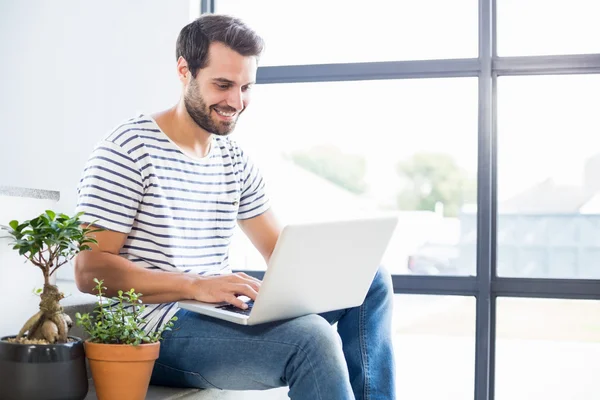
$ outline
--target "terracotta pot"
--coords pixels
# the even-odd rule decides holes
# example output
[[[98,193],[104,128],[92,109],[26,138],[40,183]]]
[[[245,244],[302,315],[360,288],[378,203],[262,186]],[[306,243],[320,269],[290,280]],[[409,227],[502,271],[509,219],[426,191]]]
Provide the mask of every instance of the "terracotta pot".
[[[85,350],[89,363],[98,399],[103,400],[125,399],[130,400],[144,400],[146,395],[155,361],[159,356],[160,342],[135,346],[131,345],[107,344],[99,344],[85,341]]]

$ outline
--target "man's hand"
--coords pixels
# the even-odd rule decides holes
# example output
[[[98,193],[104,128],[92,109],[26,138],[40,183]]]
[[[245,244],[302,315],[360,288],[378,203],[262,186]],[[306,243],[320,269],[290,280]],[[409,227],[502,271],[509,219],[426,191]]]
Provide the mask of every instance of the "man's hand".
[[[203,277],[193,280],[188,290],[188,298],[199,301],[210,303],[226,302],[242,309],[248,308],[243,300],[237,298],[240,294],[255,300],[261,285],[261,281],[244,273],[235,273],[233,274]]]

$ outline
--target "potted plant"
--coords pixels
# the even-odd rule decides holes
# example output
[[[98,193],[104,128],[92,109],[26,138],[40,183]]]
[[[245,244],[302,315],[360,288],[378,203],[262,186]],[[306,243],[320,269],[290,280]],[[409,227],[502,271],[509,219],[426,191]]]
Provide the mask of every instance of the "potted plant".
[[[125,292],[119,290],[117,296],[106,300],[104,296],[106,288],[102,280],[94,279],[98,299],[92,315],[76,313],[77,324],[90,336],[85,342],[85,351],[88,358],[98,400],[111,400],[116,399],[141,400],[145,399],[155,361],[158,357],[160,348],[160,340],[164,331],[172,329],[174,317],[159,329],[150,333],[143,331],[147,321],[142,317],[145,307],[142,302],[140,293],[136,293],[133,288]]]
[[[77,400],[84,399],[87,393],[88,385],[83,342],[80,338],[67,335],[73,321],[64,313],[60,301],[64,296],[55,285],[51,283],[51,276],[63,265],[81,251],[90,249],[89,244],[97,241],[90,235],[100,229],[82,227],[79,218],[82,212],[71,217],[48,210],[36,218],[22,222],[11,221],[8,227],[2,227],[14,238],[13,247],[32,264],[40,269],[44,278],[44,287],[37,292],[40,296],[39,311],[26,322],[16,336],[0,337],[0,399],[6,400],[39,399],[62,399]]]

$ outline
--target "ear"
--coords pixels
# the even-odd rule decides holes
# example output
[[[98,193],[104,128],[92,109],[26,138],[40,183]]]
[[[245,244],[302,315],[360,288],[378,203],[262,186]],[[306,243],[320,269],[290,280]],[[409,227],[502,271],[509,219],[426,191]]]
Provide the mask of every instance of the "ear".
[[[189,71],[187,61],[181,56],[180,56],[177,61],[177,71],[179,79],[183,84],[187,84],[189,80],[191,77],[191,72]]]

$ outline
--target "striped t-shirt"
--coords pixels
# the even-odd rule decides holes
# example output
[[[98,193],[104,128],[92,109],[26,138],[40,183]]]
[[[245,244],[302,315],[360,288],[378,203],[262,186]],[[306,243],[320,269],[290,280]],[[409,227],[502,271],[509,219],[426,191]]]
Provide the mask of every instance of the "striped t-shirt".
[[[129,235],[119,255],[140,266],[151,269],[205,275],[231,273],[228,261],[228,249],[237,219],[248,219],[264,213],[269,207],[264,182],[258,170],[242,150],[231,139],[213,135],[209,154],[203,158],[194,158],[185,154],[159,127],[151,117],[142,115],[122,124],[97,144],[87,163],[78,187],[77,212],[83,212],[82,221]],[[178,311],[175,303],[146,305],[147,332],[157,329]]]

